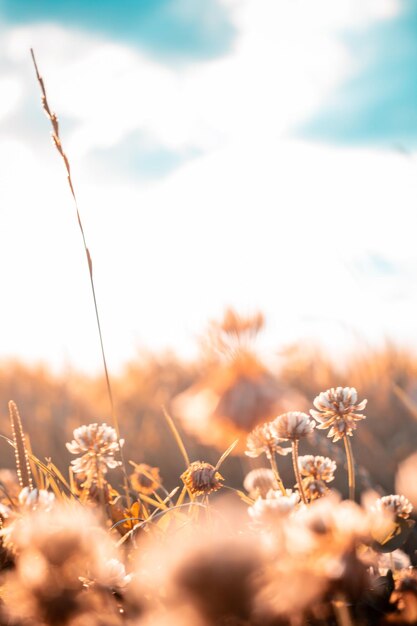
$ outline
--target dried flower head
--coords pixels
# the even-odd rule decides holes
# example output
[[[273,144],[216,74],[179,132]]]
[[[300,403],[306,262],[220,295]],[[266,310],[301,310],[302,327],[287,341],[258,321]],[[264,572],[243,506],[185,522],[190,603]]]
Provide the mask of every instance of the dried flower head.
[[[400,518],[407,519],[410,515],[413,509],[411,502],[403,495],[390,495],[379,498],[375,503],[375,507],[377,511],[385,512],[389,512]]]
[[[180,477],[191,494],[196,495],[207,495],[212,492],[217,491],[222,487],[222,482],[224,479],[214,466],[206,462],[196,461],[191,463],[185,472]]]
[[[73,434],[74,438],[72,442],[66,444],[67,449],[73,454],[82,454],[82,456],[72,461],[71,460],[73,473],[84,473],[88,474],[100,472],[106,473],[108,468],[116,468],[122,463],[113,457],[120,449],[123,444],[123,440],[118,440],[116,430],[104,423],[100,425],[95,423],[89,425],[85,425],[75,429]]]
[[[282,492],[278,490],[270,490],[265,498],[258,498],[252,506],[248,508],[248,512],[251,518],[255,521],[265,524],[273,523],[278,518],[287,515],[294,510],[300,500],[300,497],[298,493],[287,489],[285,497]]]
[[[337,441],[346,435],[352,436],[353,432],[356,428],[356,422],[366,418],[366,416],[356,412],[365,409],[367,401],[366,399],[358,403],[358,398],[356,389],[352,387],[338,387],[329,389],[321,393],[314,399],[313,403],[317,410],[310,410],[311,415],[320,423],[317,427],[319,429],[325,429],[331,427],[327,437],[333,437],[333,442]]]
[[[161,479],[159,473],[159,468],[150,466],[146,464],[134,464],[134,472],[131,474],[130,479],[132,486],[137,492],[147,495],[152,493],[161,486]]]
[[[265,498],[268,492],[272,489],[277,489],[276,480],[272,469],[266,468],[258,468],[250,471],[246,476],[243,483],[245,490],[254,498],[260,497]]]
[[[282,440],[298,440],[301,438],[306,436],[312,432],[315,426],[315,422],[305,413],[297,411],[290,411],[278,416],[272,423],[273,427],[275,430],[278,438]]]
[[[291,452],[291,448],[284,448],[279,445],[282,440],[277,435],[273,422],[268,422],[254,428],[247,438],[247,449],[245,453],[247,456],[255,458],[259,456],[264,452],[269,460],[275,452],[280,454],[285,455]]]

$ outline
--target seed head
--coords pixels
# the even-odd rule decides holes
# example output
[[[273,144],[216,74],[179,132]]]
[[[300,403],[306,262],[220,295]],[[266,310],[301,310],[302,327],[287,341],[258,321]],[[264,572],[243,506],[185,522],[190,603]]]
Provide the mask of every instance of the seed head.
[[[312,432],[315,426],[315,422],[305,413],[296,411],[290,411],[278,416],[272,423],[273,426],[279,439],[284,440],[290,440],[294,441],[306,436]]]
[[[380,511],[385,512],[391,512],[397,517],[405,519],[409,518],[410,514],[412,511],[413,507],[411,503],[405,496],[401,495],[389,495],[379,498],[375,503],[375,508]]]
[[[346,435],[352,436],[353,432],[356,428],[356,422],[366,418],[366,416],[357,412],[365,408],[367,401],[366,399],[358,403],[358,398],[356,389],[352,387],[336,387],[321,393],[314,399],[313,403],[317,410],[310,410],[311,415],[320,423],[317,427],[319,429],[325,429],[331,427],[327,437],[333,437],[333,442],[337,441]]]
[[[217,491],[222,487],[222,482],[224,479],[214,466],[206,462],[196,461],[191,463],[185,472],[180,477],[191,494],[196,495],[207,495],[212,492]]]
[[[269,460],[275,452],[285,455],[291,452],[291,448],[283,448],[279,445],[282,441],[278,436],[272,422],[268,422],[254,428],[247,438],[247,448],[245,454],[250,457],[258,457],[264,452]]]

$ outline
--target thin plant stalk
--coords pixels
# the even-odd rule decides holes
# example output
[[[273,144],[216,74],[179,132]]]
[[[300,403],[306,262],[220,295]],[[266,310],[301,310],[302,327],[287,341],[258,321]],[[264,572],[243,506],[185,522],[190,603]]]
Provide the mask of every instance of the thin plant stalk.
[[[355,500],[355,479],[354,460],[350,440],[346,433],[343,437],[345,448],[347,460],[348,472],[349,498],[353,501]]]
[[[294,472],[295,476],[298,486],[301,497],[304,504],[308,504],[306,496],[304,490],[300,473],[298,463],[298,454],[299,440],[292,440],[292,459]]]
[[[92,258],[87,244],[71,173],[70,163],[62,145],[59,129],[59,124],[57,114],[51,110],[48,102],[47,95],[43,79],[39,72],[34,52],[31,47],[30,51],[41,93],[41,98],[42,106],[46,115],[50,121],[52,126],[52,136],[53,142],[64,163],[67,175],[67,180],[76,211],[76,215],[82,238],[87,261],[91,288],[98,331],[107,390],[110,405],[112,421],[120,443],[120,430],[117,415],[115,409],[114,401],[105,352],[95,288],[93,273],[93,269]],[[130,506],[129,484],[123,452],[121,444],[120,447],[120,455],[122,462],[122,469],[128,506]]]
[[[270,461],[272,470],[273,470],[274,476],[279,488],[284,496],[288,495],[287,494],[281,478],[279,473],[275,457],[275,452],[271,449],[270,449],[268,457]]]

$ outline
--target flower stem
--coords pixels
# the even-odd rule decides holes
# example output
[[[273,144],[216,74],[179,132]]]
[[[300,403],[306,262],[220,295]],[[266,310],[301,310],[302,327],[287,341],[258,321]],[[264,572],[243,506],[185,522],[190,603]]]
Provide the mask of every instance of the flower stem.
[[[349,497],[351,500],[355,501],[355,481],[354,460],[350,440],[346,434],[343,436],[345,448],[347,460],[348,470]]]
[[[278,469],[275,457],[275,454],[273,450],[270,450],[269,458],[274,475],[275,478],[279,488],[284,496],[288,495],[287,494],[281,478]]]
[[[299,444],[298,440],[292,440],[292,455],[293,467],[295,476],[303,503],[306,504],[308,503],[304,490],[298,464],[298,448]]]

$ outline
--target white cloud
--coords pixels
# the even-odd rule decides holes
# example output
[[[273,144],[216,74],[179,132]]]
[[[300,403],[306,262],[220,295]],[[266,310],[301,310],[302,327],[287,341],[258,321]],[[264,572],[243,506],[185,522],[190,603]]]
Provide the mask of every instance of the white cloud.
[[[405,227],[397,237],[392,224],[408,224],[413,214],[417,189],[412,163],[396,153],[328,148],[282,139],[289,127],[311,113],[335,84],[352,71],[351,61],[334,30],[389,17],[398,6],[393,2],[329,2],[287,1],[232,2],[233,14],[240,31],[232,52],[224,58],[175,69],[162,65],[129,48],[51,25],[11,29],[6,38],[5,53],[18,81],[25,85],[29,77],[27,47],[34,45],[54,110],[73,120],[74,127],[65,130],[64,142],[71,156],[87,237],[92,254],[110,364],[120,363],[134,352],[136,343],[159,348],[168,344],[186,352],[207,320],[231,303],[244,310],[265,309],[271,323],[267,344],[274,350],[278,342],[315,334],[337,345],[347,341],[345,330],[339,343],[327,320],[341,327],[356,327],[371,338],[397,325],[400,303],[386,297],[387,289],[358,281],[351,269],[351,260],[376,251],[404,267],[404,291],[411,307],[416,304],[406,289],[417,286],[412,271],[417,264],[412,230]],[[15,138],[0,146],[0,163],[4,200],[0,218],[0,265],[5,268],[0,285],[3,293],[12,294],[13,304],[3,312],[2,352],[44,357],[61,364],[64,356],[84,369],[99,369],[100,358],[84,255],[61,164],[52,150],[46,155],[28,141]],[[161,145],[171,149],[199,148],[206,152],[165,178],[144,184],[114,181],[111,170],[103,181],[90,179],[95,147],[110,147],[136,130],[143,130]],[[401,320],[402,331],[413,333],[414,321]]]

